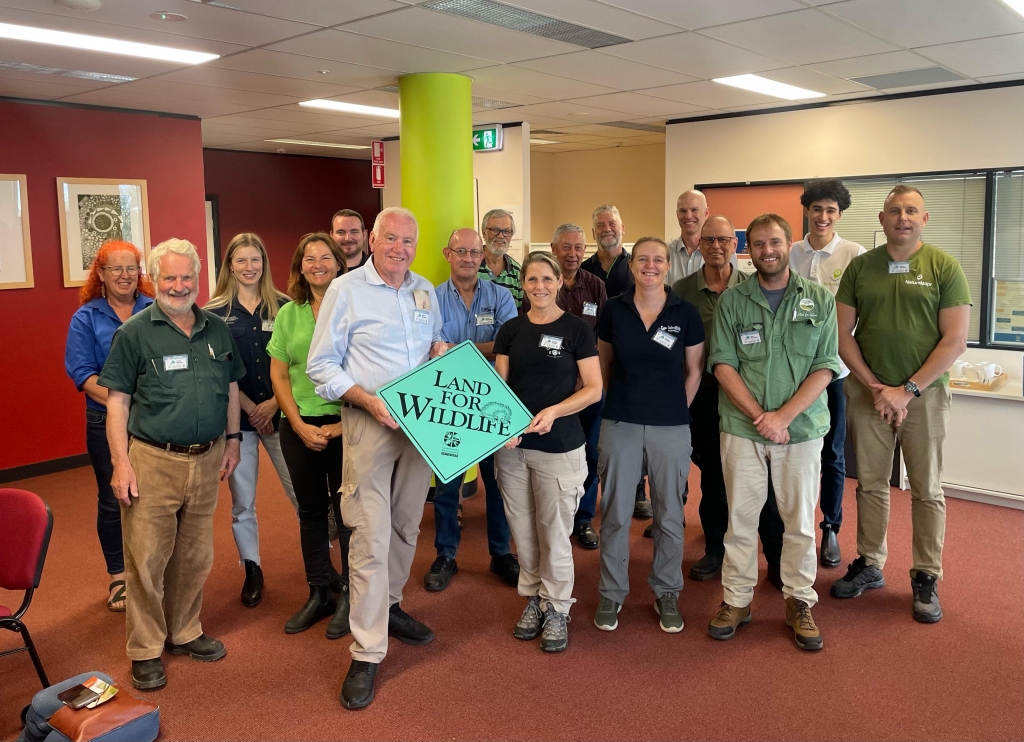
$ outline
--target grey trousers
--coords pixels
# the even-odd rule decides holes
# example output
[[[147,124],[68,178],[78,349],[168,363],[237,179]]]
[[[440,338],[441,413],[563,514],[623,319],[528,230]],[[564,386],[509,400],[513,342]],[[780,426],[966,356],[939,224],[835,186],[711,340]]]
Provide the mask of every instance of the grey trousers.
[[[600,542],[601,571],[599,589],[601,595],[622,605],[628,592],[629,533],[636,499],[636,485],[645,470],[649,480],[653,513],[654,556],[648,582],[657,597],[670,592],[678,594],[683,588],[682,564],[684,531],[683,504],[690,464],[691,442],[689,426],[648,426],[605,419],[601,422],[598,467],[602,488]]]
[[[228,481],[232,499],[232,532],[241,560],[248,560],[260,565],[258,524],[256,510],[256,496],[259,467],[259,455],[258,446],[262,442],[282,484],[285,494],[297,512],[298,506],[290,476],[281,449],[278,431],[263,436],[254,431],[243,431],[240,447],[240,462]]]

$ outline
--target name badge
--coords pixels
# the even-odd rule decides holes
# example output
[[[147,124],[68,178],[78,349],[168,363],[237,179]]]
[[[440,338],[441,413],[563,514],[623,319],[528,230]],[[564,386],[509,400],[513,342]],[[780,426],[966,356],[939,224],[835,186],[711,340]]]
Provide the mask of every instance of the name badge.
[[[759,330],[749,330],[751,331],[740,332],[739,335],[741,344],[745,345],[749,345],[761,343],[762,339]]]
[[[540,347],[550,350],[562,350],[563,338],[558,336],[542,335],[540,343]]]
[[[910,272],[910,268],[909,261],[890,261],[888,264],[888,274],[906,274]]]
[[[596,303],[585,302],[583,306],[583,315],[588,316],[596,316],[598,307]]]
[[[275,320],[271,319],[264,319],[262,322],[262,332],[273,332]]]
[[[163,356],[164,371],[180,370],[184,370],[188,368],[188,354],[182,354],[180,355]]]
[[[494,325],[494,316],[493,312],[484,312],[476,315],[476,325],[479,326],[490,325]]]
[[[658,330],[653,338],[653,341],[664,347],[671,350],[678,339],[674,336],[662,330]]]
[[[420,323],[426,324],[430,322],[430,312],[426,310],[420,309],[416,309],[414,312],[414,321]]]

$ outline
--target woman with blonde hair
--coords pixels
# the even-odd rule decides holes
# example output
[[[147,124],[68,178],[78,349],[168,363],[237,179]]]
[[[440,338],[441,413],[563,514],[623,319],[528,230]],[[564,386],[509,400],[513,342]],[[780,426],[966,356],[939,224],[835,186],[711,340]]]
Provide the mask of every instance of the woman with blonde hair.
[[[86,398],[86,445],[98,487],[97,531],[111,581],[106,607],[113,612],[124,612],[126,607],[120,507],[110,486],[113,470],[106,434],[106,409],[107,389],[96,384],[109,352],[113,335],[124,322],[153,302],[153,282],[141,271],[141,252],[128,242],[112,241],[102,245],[93,261],[85,283],[79,293],[81,306],[72,317],[67,340],[65,362],[67,374]]]
[[[280,418],[270,376],[270,358],[267,351],[279,309],[289,298],[274,288],[265,245],[255,233],[241,233],[232,239],[225,250],[216,288],[205,309],[222,317],[230,329],[247,373],[238,383],[241,409],[241,460],[228,481],[232,499],[232,532],[245,572],[240,601],[247,607],[255,607],[263,598],[263,575],[260,563],[258,523],[255,502],[259,463],[258,447],[261,441],[293,506],[298,509],[290,476],[282,453],[278,429]]]

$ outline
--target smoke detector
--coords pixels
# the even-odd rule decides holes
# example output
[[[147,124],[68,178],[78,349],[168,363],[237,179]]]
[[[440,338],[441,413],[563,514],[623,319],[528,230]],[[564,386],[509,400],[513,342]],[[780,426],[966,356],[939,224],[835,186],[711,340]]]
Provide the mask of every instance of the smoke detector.
[[[102,5],[101,0],[55,0],[56,4],[67,9],[75,11],[93,11],[99,9]]]

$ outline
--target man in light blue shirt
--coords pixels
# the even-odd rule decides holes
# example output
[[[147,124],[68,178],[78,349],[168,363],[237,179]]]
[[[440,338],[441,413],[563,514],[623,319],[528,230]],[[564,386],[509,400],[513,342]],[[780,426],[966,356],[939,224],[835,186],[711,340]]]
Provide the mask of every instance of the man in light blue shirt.
[[[442,317],[442,340],[452,345],[471,340],[486,358],[493,361],[493,342],[501,326],[518,315],[511,291],[495,282],[479,279],[479,270],[484,256],[482,239],[472,228],[454,231],[443,253],[451,268],[451,278],[440,285],[435,290]],[[425,588],[432,592],[444,590],[458,570],[455,558],[460,542],[460,530],[458,518],[459,498],[464,474],[447,483],[435,482],[433,503],[435,516],[435,545],[437,557],[424,577]],[[510,550],[510,531],[495,478],[493,456],[479,462],[479,470],[486,492],[488,546],[491,557],[490,569],[511,587],[518,586],[519,566],[516,556]]]
[[[401,610],[402,592],[410,572],[432,471],[389,413],[376,390],[448,349],[441,339],[441,315],[431,283],[409,270],[416,253],[418,225],[412,212],[395,206],[379,213],[369,239],[373,259],[333,281],[321,305],[308,357],[307,374],[324,400],[342,400],[343,458],[341,516],[352,531],[350,546],[350,620],[353,642],[350,649],[353,660],[342,687],[341,702],[348,709],[364,708],[373,701],[376,672],[387,651],[389,634],[407,644],[422,645],[433,641],[433,631]]]

